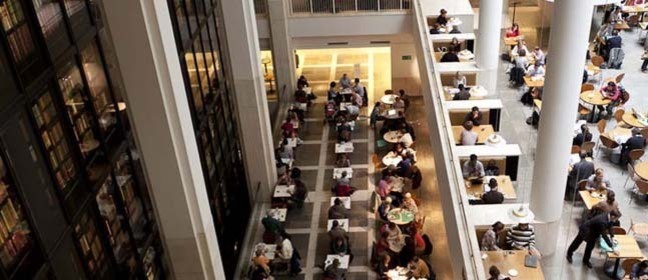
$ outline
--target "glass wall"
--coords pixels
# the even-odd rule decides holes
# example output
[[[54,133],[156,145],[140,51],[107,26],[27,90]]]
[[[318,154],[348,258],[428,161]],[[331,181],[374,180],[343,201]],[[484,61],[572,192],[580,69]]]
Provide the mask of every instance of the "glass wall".
[[[168,0],[182,67],[187,95],[191,105],[192,118],[202,163],[204,177],[206,183],[222,256],[231,256],[222,260],[228,277],[232,277],[239,254],[238,248],[242,241],[249,217],[250,207],[248,197],[246,177],[242,161],[238,133],[237,113],[233,101],[233,91],[226,86],[227,77],[224,67],[220,41],[222,34],[218,27],[220,18],[215,11],[218,1],[201,0],[190,1]]]

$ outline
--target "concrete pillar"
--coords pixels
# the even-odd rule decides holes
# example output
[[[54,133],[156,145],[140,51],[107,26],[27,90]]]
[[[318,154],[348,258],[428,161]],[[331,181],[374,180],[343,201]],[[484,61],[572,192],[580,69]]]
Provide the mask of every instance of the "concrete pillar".
[[[274,160],[274,148],[263,76],[262,65],[259,58],[260,50],[258,41],[255,12],[252,0],[241,0],[239,1],[221,1],[221,12],[224,23],[226,40],[227,44],[226,48],[231,67],[226,71],[231,71],[240,126],[240,138],[242,142],[243,154],[249,186],[251,203],[255,202],[255,196],[259,195],[262,199],[269,199],[272,187],[276,181],[277,175]],[[257,195],[257,184],[261,184],[260,191]],[[275,61],[275,70],[277,65]]]
[[[549,44],[551,52],[548,65],[543,98],[543,108],[539,127],[530,203],[530,208],[534,213],[537,221],[544,223],[543,229],[536,232],[537,243],[540,250],[547,255],[553,254],[556,247],[559,225],[563,209],[564,189],[566,185],[568,164],[572,140],[573,127],[577,116],[577,110],[587,47],[593,8],[591,0],[574,1],[570,0],[556,0],[554,4],[556,14],[553,18]]]
[[[485,87],[490,94],[494,94],[496,90],[497,80],[497,70],[499,62],[500,43],[501,39],[502,20],[503,0],[480,0],[479,7],[479,24],[478,29],[477,44],[475,53],[477,65],[481,70],[478,76],[478,84]]]
[[[113,36],[115,51],[122,73],[127,100],[129,117],[141,151],[141,156],[149,183],[150,190],[167,253],[173,279],[224,279],[225,276],[205,185],[184,83],[167,2],[154,0],[113,0],[104,2],[107,22]]]
[[[288,28],[288,6],[291,1],[277,0],[267,0],[268,4],[268,12],[272,46],[272,50],[277,89],[279,96],[281,102],[290,102],[292,99],[292,94],[296,88],[296,84],[295,69],[296,65],[294,52],[292,48],[291,39]],[[282,92],[283,86],[286,86],[286,91]]]

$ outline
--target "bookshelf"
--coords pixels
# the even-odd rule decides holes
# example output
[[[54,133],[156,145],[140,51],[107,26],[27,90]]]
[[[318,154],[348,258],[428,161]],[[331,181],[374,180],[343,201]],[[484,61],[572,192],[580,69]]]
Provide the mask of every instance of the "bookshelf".
[[[75,139],[79,145],[82,154],[84,158],[89,158],[93,155],[95,150],[99,147],[99,142],[95,136],[92,127],[93,125],[90,113],[86,108],[86,104],[83,95],[83,82],[78,67],[70,63],[66,68],[65,74],[59,78],[59,85],[69,119],[73,127]]]
[[[76,238],[82,251],[83,261],[91,274],[96,275],[100,273],[106,265],[106,260],[103,246],[100,240],[94,221],[90,216],[91,211],[84,211],[78,223],[74,227]]]
[[[104,66],[95,42],[93,40],[81,53],[84,73],[87,81],[92,100],[92,104],[97,114],[100,126],[104,135],[108,135],[110,131],[116,124],[117,120],[114,109],[115,108],[114,101],[110,94],[106,76],[104,72]]]
[[[55,177],[57,186],[63,191],[76,177],[77,171],[69,151],[69,146],[64,136],[60,121],[57,115],[56,110],[49,92],[45,92],[32,106],[32,113],[37,126],[37,131],[42,141],[45,152]]]
[[[4,161],[0,158],[0,261],[6,271],[10,272],[14,270],[21,259],[32,245],[31,228],[24,214],[22,205],[17,196],[15,187],[6,166],[4,165]]]
[[[135,188],[136,187],[133,172],[128,154],[123,152],[115,164],[115,173],[120,196],[124,207],[124,212],[126,213],[133,235],[137,242],[139,248],[142,241],[148,237],[149,233],[146,232],[146,226],[148,225],[148,221],[145,210],[142,204],[140,195]]]
[[[24,12],[19,0],[6,0],[4,1],[0,1],[0,20],[7,36],[9,47],[12,57],[18,66],[22,67],[30,62],[35,50],[34,45],[30,31],[24,17]]]

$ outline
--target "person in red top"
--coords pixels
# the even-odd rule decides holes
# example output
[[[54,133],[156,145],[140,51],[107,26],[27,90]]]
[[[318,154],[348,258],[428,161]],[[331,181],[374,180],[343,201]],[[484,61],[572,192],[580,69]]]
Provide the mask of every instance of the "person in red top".
[[[607,115],[608,117],[613,115],[613,111],[615,107],[619,105],[622,97],[622,93],[623,89],[614,82],[612,81],[607,83],[607,86],[605,86],[600,89],[601,93],[604,97],[604,99],[607,99],[611,101],[606,107]],[[602,106],[599,106],[599,110],[602,110]]]
[[[415,244],[415,254],[418,255],[422,254],[424,252],[425,248],[425,242],[422,236],[418,231],[418,229],[414,228],[412,232],[413,239]]]
[[[513,37],[517,37],[520,36],[519,26],[517,23],[513,23],[511,28],[508,31],[507,29],[506,36],[508,38]]]
[[[284,137],[288,138],[293,137],[294,133],[295,135],[295,130],[294,126],[290,117],[287,117],[285,121],[282,125],[281,128],[283,132]]]

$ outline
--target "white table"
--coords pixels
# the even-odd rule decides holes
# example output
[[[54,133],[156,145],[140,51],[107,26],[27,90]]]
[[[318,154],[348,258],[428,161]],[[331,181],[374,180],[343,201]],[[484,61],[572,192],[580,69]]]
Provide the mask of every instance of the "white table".
[[[351,197],[340,197],[333,196],[330,200],[330,205],[333,206],[335,201],[335,199],[340,199],[343,203],[344,207],[347,209],[351,209]]]
[[[256,246],[255,244],[252,254],[253,257],[256,256],[256,251],[260,249],[265,251],[264,256],[270,260],[273,260],[275,257],[277,244],[272,244],[258,243]]]
[[[335,152],[336,154],[343,153],[351,153],[354,151],[354,147],[352,142],[347,142],[343,143],[336,143],[335,146]]]
[[[496,147],[502,147],[507,145],[507,142],[501,135],[493,134],[489,136],[484,143],[486,146],[498,148]],[[493,135],[497,135],[499,140],[499,142],[492,142],[490,136],[492,136]]]
[[[303,89],[307,94],[311,94],[312,92],[312,88],[310,87],[304,87]]]
[[[355,121],[349,121],[347,122],[346,122],[349,126],[352,132],[355,128]],[[342,124],[340,123],[336,123],[336,128],[340,126]]]
[[[397,155],[393,152],[389,152],[388,154],[383,157],[382,161],[385,166],[396,165],[402,161],[402,157],[399,155]]]
[[[475,55],[471,52],[468,50],[461,50],[457,55],[460,60],[467,61],[471,60],[475,58]]]
[[[325,261],[325,269],[334,262],[333,261],[333,260],[338,259],[340,263],[339,269],[348,269],[350,260],[350,256],[348,255],[331,254],[328,254]]]
[[[487,95],[488,93],[488,91],[482,86],[475,86],[471,88],[470,87],[469,94],[470,92],[471,96],[478,97],[483,97]]]
[[[351,167],[348,167],[344,168],[334,168],[333,171],[333,179],[337,179],[341,178],[341,174],[346,171],[347,174],[346,177],[347,178],[351,179],[353,171]]]
[[[383,137],[384,140],[389,143],[396,143],[400,142],[400,138],[403,136],[402,132],[398,130],[393,130],[395,131],[389,131],[384,134]]]
[[[391,179],[391,181],[389,183],[390,191],[402,193],[405,185],[404,179],[405,178],[392,176]]]
[[[297,146],[297,138],[289,138],[285,139],[287,140],[287,146],[294,148]]]
[[[349,232],[349,219],[329,219],[327,223],[327,231],[330,231],[332,227],[334,221],[338,221],[339,225],[346,231]]]
[[[289,209],[285,208],[275,208],[269,211],[271,217],[272,217],[281,222],[285,222],[286,221],[287,211]]]
[[[350,102],[341,102],[340,105],[340,111],[345,111],[347,110],[346,106],[349,106],[353,104]]]
[[[277,185],[273,194],[273,197],[276,198],[284,198],[291,197],[291,192],[294,191],[295,185],[289,185],[291,186],[285,185]]]
[[[453,26],[458,26],[463,24],[463,23],[460,19],[455,17],[451,17],[446,24],[446,26],[450,27]]]
[[[340,90],[340,94],[346,95],[354,93],[352,92],[354,91],[350,88],[344,88]]]
[[[394,94],[389,94],[381,97],[380,101],[385,104],[392,105],[395,101],[396,95]]]

